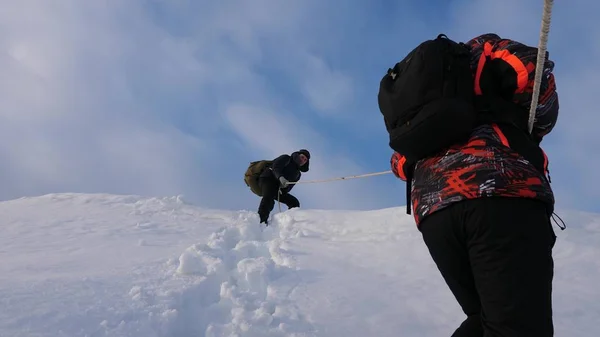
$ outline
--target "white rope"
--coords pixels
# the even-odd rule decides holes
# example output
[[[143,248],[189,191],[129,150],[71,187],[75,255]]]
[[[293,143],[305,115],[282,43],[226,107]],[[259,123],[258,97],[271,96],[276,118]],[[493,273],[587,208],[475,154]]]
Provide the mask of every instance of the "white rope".
[[[279,208],[279,212],[281,213],[282,212],[280,198],[281,193],[282,193],[280,189],[278,189],[278,196],[277,200]]]
[[[392,172],[393,171],[390,170],[386,171],[371,173],[359,175],[340,177],[333,178],[320,180],[300,181],[296,182],[289,182],[290,186],[292,184],[297,184],[316,183],[320,183],[333,181],[342,180],[361,178],[380,175],[392,173]]]
[[[293,182],[288,182],[288,185],[298,184],[309,183],[320,183],[334,181],[339,180],[343,180],[361,178],[386,174],[392,173],[392,170],[387,170],[389,171],[385,171],[365,174],[360,175],[348,176],[332,178],[328,179],[318,180],[303,181]],[[277,199],[279,207],[279,211],[281,214],[281,205],[279,195],[280,197],[281,192],[279,189],[278,193],[278,197]]]
[[[547,48],[547,44],[550,27],[551,15],[553,0],[545,0],[544,5],[542,21],[540,32],[540,38],[538,48],[537,60],[533,92],[529,115],[528,126],[529,133],[532,133],[539,96],[542,74],[544,68],[545,56]]]

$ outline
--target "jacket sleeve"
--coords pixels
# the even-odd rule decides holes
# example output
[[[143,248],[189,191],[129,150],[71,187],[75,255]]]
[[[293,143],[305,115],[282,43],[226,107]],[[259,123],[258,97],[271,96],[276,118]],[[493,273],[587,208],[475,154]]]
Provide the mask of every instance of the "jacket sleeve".
[[[400,154],[396,152],[394,152],[391,157],[390,160],[391,169],[394,175],[398,178],[404,181],[406,181],[407,180],[405,170],[405,165],[407,162],[406,157],[405,157]]]
[[[290,162],[291,158],[291,156],[285,154],[280,156],[275,159],[274,160],[272,164],[272,169],[274,176],[278,179],[282,176],[285,168]]]

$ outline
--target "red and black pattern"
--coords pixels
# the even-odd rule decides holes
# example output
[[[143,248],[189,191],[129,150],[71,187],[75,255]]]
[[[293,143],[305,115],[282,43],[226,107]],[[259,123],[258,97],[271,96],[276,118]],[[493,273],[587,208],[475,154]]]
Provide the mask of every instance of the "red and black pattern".
[[[414,216],[417,224],[426,216],[451,204],[462,200],[496,196],[529,198],[540,199],[550,204],[554,204],[554,195],[546,176],[518,153],[507,146],[503,135],[495,125],[482,125],[473,130],[472,136],[468,143],[454,147],[438,155],[420,161],[416,164],[413,175],[411,196]]]
[[[511,100],[524,108],[528,114],[532,98],[538,49],[510,39],[502,38],[496,34],[488,33],[475,37],[466,43],[471,49],[471,66],[475,79],[475,90],[477,95],[481,95],[480,77],[485,64],[491,60],[502,61],[512,70],[514,78],[504,85],[510,85],[514,90]],[[537,107],[535,117],[533,134],[541,138],[551,132],[556,124],[559,108],[558,94],[556,90],[556,84],[553,72],[555,64],[550,58],[547,51],[543,70]],[[505,79],[508,74],[504,73]]]

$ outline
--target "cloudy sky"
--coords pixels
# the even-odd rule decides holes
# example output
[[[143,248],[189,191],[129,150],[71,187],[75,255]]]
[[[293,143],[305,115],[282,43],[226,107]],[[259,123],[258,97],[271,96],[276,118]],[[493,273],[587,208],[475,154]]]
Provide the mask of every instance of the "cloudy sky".
[[[231,209],[255,209],[259,201],[244,184],[242,175],[251,160],[272,158],[304,147],[311,151],[311,170],[303,179],[321,179],[389,170],[390,151],[383,121],[377,106],[378,83],[385,71],[421,41],[442,32],[461,42],[487,31],[537,46],[543,1],[491,0],[432,1],[402,0],[327,1],[319,0],[286,1],[266,0],[241,1],[177,0],[19,0],[0,3],[0,200],[58,192],[104,192],[165,196],[183,194],[187,200],[208,207]],[[555,62],[561,109],[558,126],[543,144],[550,158],[552,180],[560,207],[599,211],[600,119],[596,99],[600,98],[596,77],[600,72],[600,25],[594,23],[600,2],[572,0],[555,2],[549,45],[550,56]],[[305,208],[370,209],[405,205],[405,185],[390,174],[368,178],[297,186],[294,191]]]

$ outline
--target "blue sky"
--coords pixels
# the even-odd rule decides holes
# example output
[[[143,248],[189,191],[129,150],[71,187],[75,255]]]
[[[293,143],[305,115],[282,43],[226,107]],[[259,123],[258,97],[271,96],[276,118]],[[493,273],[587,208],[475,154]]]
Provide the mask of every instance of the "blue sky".
[[[543,1],[427,1],[335,1],[310,0],[296,1],[255,0],[251,1],[131,0],[127,1],[23,0],[0,5],[0,122],[0,200],[58,192],[105,192],[163,196],[183,194],[186,199],[206,207],[229,209],[256,209],[259,199],[246,188],[242,176],[250,160],[267,159],[305,147],[312,152],[311,167],[304,180],[321,179],[389,170],[390,153],[384,124],[376,103],[380,77],[418,43],[442,33],[462,42],[487,31],[537,46]],[[581,0],[555,3],[549,43],[550,56],[557,63],[556,72],[561,108],[558,126],[543,144],[548,154],[558,207],[599,211],[600,190],[596,172],[600,166],[597,103],[600,66],[600,26],[593,23],[600,4]],[[391,175],[318,184],[298,185],[294,190],[304,208],[372,209],[405,205],[405,185]]]

